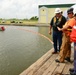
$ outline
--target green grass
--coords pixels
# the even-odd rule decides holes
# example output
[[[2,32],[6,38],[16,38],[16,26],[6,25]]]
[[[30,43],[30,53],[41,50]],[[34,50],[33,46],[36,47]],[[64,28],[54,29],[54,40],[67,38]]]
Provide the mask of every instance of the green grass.
[[[32,20],[0,20],[0,24],[7,24],[12,25],[10,24],[19,25],[35,25],[39,22],[38,21]],[[14,23],[11,23],[11,21],[14,21]]]

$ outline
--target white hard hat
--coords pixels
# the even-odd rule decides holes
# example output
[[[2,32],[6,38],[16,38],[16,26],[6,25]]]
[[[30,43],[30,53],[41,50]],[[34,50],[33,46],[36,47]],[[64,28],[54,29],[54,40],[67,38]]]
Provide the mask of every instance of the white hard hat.
[[[57,13],[61,13],[62,12],[60,8],[56,8],[55,11],[55,15]]]
[[[76,14],[76,6],[73,11],[74,15]]]

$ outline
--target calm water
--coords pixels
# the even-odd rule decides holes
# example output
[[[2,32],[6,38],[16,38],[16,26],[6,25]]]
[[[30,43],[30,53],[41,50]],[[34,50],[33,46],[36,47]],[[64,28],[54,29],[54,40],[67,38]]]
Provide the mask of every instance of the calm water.
[[[52,46],[51,42],[39,34],[40,33],[50,38],[52,37],[48,34],[48,32],[49,28],[47,27],[30,27],[24,26],[26,27],[20,26],[6,26],[5,25],[6,29],[4,32],[0,31],[0,75],[18,75],[31,65],[33,63],[43,55],[49,50],[53,47]]]

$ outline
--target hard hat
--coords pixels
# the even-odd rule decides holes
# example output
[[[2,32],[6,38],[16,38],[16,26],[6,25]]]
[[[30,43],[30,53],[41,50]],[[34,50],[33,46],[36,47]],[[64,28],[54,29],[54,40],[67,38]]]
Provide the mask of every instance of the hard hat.
[[[76,6],[73,11],[74,15],[76,14]]]
[[[56,8],[55,11],[55,13],[61,13],[62,12],[60,8]]]

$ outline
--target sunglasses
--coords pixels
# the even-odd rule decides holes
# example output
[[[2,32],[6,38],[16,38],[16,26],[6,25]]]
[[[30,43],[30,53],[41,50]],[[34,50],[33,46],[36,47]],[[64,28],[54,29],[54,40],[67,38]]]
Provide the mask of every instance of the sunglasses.
[[[71,14],[73,13],[69,13],[67,14]]]

